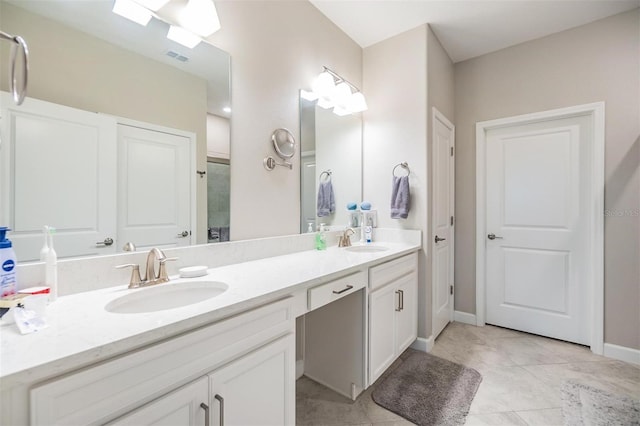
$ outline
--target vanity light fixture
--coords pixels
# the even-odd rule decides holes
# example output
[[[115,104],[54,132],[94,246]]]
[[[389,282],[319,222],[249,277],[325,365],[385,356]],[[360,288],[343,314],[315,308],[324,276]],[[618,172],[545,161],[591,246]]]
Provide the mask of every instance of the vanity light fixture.
[[[367,105],[364,96],[357,87],[332,70],[325,66],[322,73],[315,80],[312,87],[312,92],[302,90],[301,94],[305,99],[312,100],[318,99],[317,105],[325,109],[332,108],[335,114],[341,116],[361,112],[367,110]]]
[[[187,4],[180,13],[179,18],[179,23],[188,30],[203,37],[209,36],[221,28],[220,23],[213,0],[189,0]]]
[[[146,26],[152,17],[151,11],[136,2],[132,0],[115,0],[115,2],[112,11],[117,14],[126,18],[143,26]]]
[[[136,0],[139,4],[150,10],[154,11],[158,11],[160,9],[170,1],[168,0]]]
[[[189,48],[193,48],[203,40],[199,36],[192,33],[179,26],[171,25],[167,34],[167,38],[176,42],[184,46]]]

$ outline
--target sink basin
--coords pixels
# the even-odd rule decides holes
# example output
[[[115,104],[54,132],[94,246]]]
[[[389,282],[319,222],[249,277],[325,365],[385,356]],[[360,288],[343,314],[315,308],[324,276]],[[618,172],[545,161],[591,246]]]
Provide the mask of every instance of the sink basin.
[[[377,245],[358,245],[354,246],[347,247],[344,249],[351,252],[362,253],[367,253],[380,252],[388,250],[388,247]]]
[[[221,282],[211,281],[172,281],[172,282],[160,284],[146,288],[135,290],[108,303],[105,308],[108,312],[128,314],[133,313],[146,313],[178,308],[198,303],[215,297],[223,293],[228,289],[228,285]]]

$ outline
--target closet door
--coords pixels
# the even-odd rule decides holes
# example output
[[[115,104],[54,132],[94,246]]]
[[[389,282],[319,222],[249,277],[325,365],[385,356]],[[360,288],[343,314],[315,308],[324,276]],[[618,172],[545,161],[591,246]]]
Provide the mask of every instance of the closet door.
[[[0,223],[13,229],[10,235],[19,261],[37,261],[43,242],[42,227],[48,225],[56,228],[54,243],[58,257],[107,254],[115,251],[115,244],[103,244],[116,239],[116,123],[114,118],[29,98],[19,107],[15,106],[6,92],[1,92],[2,137],[0,147]]]

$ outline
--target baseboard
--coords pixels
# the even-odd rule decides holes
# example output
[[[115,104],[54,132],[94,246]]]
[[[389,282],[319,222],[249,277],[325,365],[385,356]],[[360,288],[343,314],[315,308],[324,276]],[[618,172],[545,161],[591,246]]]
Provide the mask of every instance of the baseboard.
[[[477,325],[476,315],[464,312],[458,311],[454,311],[454,321],[466,324],[473,325]]]
[[[413,349],[425,352],[430,352],[433,348],[434,344],[434,340],[433,336],[428,337],[430,338],[425,338],[419,337],[409,346]]]
[[[304,361],[303,359],[301,360],[297,360],[296,363],[296,380],[303,376],[304,372]]]
[[[616,345],[607,343],[604,343],[604,356],[607,357],[627,362],[640,365],[640,350]]]

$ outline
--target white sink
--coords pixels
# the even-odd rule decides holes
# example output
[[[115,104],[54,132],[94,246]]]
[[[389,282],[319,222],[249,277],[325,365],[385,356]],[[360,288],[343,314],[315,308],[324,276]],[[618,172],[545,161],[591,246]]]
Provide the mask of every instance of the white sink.
[[[378,245],[358,245],[354,246],[347,247],[344,249],[351,252],[362,253],[367,253],[380,252],[388,250],[389,248],[384,246]]]
[[[198,303],[215,297],[223,293],[228,289],[228,285],[222,282],[210,281],[171,281],[171,282],[159,284],[145,288],[135,290],[108,303],[105,308],[108,312],[128,314],[133,313],[146,313],[178,308]]]

